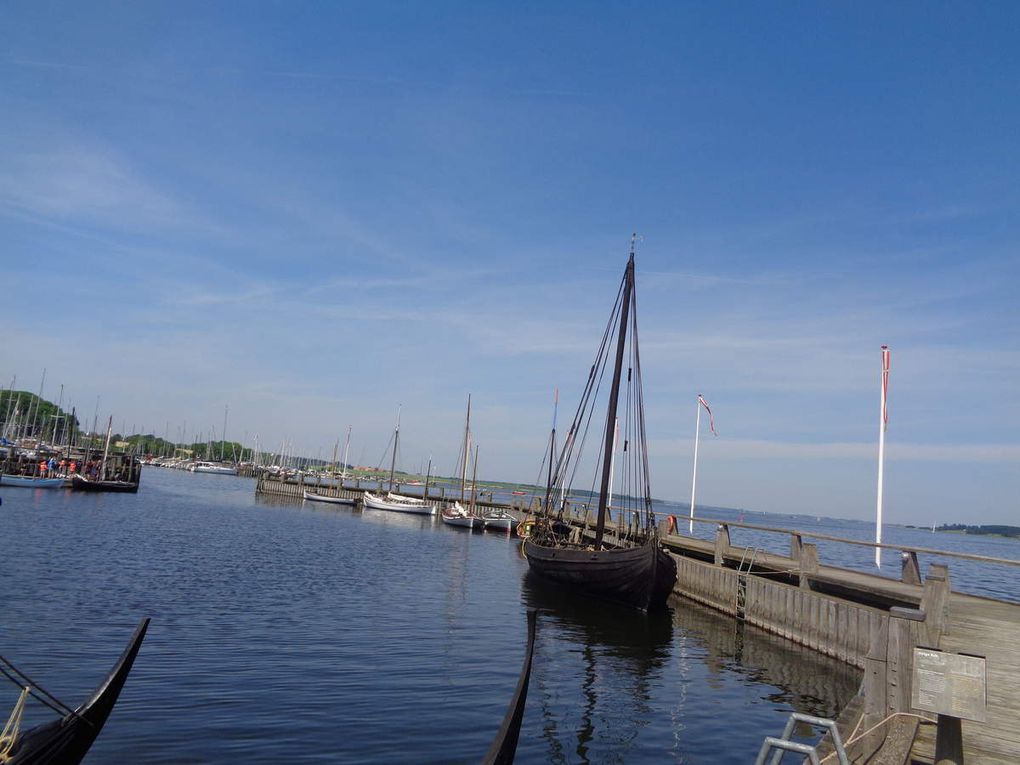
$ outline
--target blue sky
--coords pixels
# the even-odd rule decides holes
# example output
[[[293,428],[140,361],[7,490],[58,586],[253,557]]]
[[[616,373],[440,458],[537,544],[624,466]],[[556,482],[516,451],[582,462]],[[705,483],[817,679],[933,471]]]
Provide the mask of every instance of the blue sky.
[[[719,438],[702,437],[698,502],[760,510],[869,518],[875,508],[880,344],[893,347],[884,514],[889,522],[1020,522],[1020,166],[1020,7],[1013,3],[299,3],[13,3],[0,7],[0,287],[5,307],[0,379],[35,391],[45,367],[47,397],[63,394],[90,421],[95,408],[129,427],[210,434],[230,405],[227,436],[326,457],[351,424],[353,461],[379,464],[399,405],[403,406],[402,457],[407,469],[432,456],[442,472],[453,472],[468,392],[483,477],[529,482],[537,477],[557,386],[566,411],[574,407],[623,269],[631,232],[638,231],[638,290],[654,495],[688,499],[696,394],[702,391],[715,410]]]

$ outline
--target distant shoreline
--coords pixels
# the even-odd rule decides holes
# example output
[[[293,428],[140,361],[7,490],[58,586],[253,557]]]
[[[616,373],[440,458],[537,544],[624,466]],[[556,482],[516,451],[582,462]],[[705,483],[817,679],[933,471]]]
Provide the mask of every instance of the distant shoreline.
[[[1016,539],[1020,540],[1020,527],[1004,525],[977,525],[955,524],[944,524],[933,530],[937,532],[970,535],[977,535]],[[926,527],[906,525],[906,528],[927,529]]]

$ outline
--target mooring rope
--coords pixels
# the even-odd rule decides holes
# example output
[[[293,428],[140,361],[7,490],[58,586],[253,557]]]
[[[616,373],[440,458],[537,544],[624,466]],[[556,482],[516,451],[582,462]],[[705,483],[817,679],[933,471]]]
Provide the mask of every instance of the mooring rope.
[[[30,692],[30,688],[26,685],[21,692],[12,712],[0,736],[0,763],[7,762],[10,758],[10,754],[17,740],[26,700]]]
[[[865,737],[897,716],[910,717],[916,718],[923,722],[934,723],[934,721],[921,715],[905,712],[894,712],[883,719],[860,734],[856,733],[864,718],[862,714],[848,739],[843,745],[844,751],[853,744]],[[837,756],[838,752],[834,751],[822,758],[819,762],[823,763]]]
[[[39,702],[61,715],[72,715],[84,720],[75,710],[65,704],[5,658],[0,655],[0,672],[17,686],[22,687],[26,685],[30,687],[30,695]]]

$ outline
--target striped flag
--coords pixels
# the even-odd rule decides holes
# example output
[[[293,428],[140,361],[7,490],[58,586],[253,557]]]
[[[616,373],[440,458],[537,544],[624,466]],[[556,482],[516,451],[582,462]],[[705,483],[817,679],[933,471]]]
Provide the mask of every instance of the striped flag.
[[[714,420],[711,409],[701,393],[700,395],[699,393],[698,398],[699,403],[705,408],[709,415],[710,421],[710,428],[714,435],[719,436],[714,427]]]
[[[888,386],[890,366],[890,351],[887,345],[881,346],[882,354],[882,400],[883,406],[882,410],[883,424],[884,429],[887,429],[888,423],[888,410],[887,406],[888,396]]]

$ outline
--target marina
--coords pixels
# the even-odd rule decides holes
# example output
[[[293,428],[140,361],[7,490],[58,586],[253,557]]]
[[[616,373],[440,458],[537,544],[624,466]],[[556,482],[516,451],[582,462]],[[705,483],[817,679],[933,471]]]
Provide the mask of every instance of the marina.
[[[220,765],[274,763],[554,765],[1020,765],[1020,309],[1020,141],[1020,4],[406,3],[53,3],[5,4],[0,110],[0,218],[4,323],[0,386],[0,765]]]

